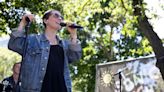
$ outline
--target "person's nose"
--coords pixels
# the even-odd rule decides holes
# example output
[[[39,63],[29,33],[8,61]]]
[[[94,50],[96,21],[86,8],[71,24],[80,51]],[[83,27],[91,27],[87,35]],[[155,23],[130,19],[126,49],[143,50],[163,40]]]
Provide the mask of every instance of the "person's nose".
[[[61,17],[58,18],[60,19],[58,20],[63,21],[63,18]]]

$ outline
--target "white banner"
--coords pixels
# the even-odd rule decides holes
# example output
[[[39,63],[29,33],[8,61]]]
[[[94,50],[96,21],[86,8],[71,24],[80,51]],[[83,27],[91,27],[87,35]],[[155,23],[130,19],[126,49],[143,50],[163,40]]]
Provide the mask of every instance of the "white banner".
[[[119,61],[111,62],[103,64],[98,64],[96,68],[96,81],[95,92],[159,92],[164,92],[164,80],[163,80],[159,70],[155,65],[156,64],[156,60],[155,57],[146,57],[144,58],[139,58],[131,60]],[[120,83],[121,85],[121,91],[120,90]]]

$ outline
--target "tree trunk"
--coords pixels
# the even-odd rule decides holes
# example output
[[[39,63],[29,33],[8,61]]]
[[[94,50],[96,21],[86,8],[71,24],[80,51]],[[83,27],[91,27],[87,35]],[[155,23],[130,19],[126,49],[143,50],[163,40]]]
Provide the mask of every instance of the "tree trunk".
[[[164,78],[164,48],[161,40],[158,35],[154,32],[153,28],[149,22],[147,16],[145,15],[145,11],[141,8],[143,4],[143,2],[142,4],[143,0],[133,0],[133,4],[132,2],[134,9],[134,15],[138,17],[138,19],[137,17],[139,29],[138,31],[142,32],[148,40],[149,41],[151,46],[152,46],[154,52],[157,59],[156,67],[157,66],[159,68],[162,75],[163,80]]]

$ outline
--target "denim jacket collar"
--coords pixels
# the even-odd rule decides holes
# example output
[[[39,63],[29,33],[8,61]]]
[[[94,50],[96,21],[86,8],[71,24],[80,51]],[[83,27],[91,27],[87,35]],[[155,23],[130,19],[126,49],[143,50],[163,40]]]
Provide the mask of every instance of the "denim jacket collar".
[[[45,35],[45,33],[42,33],[41,36],[41,41],[48,41],[48,40]]]
[[[45,35],[45,33],[42,33],[41,36],[41,41],[48,41],[48,40]],[[56,38],[59,45],[61,46],[62,42],[61,38],[57,35],[56,34]]]

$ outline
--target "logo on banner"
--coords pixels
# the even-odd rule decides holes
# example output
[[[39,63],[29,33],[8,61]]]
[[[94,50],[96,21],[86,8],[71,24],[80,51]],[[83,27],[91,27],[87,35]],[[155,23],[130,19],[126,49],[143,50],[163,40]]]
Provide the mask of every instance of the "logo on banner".
[[[109,87],[112,83],[112,78],[113,76],[111,75],[113,74],[108,71],[104,71],[102,74],[101,78],[100,82],[101,80],[101,85],[103,85],[105,87]]]

